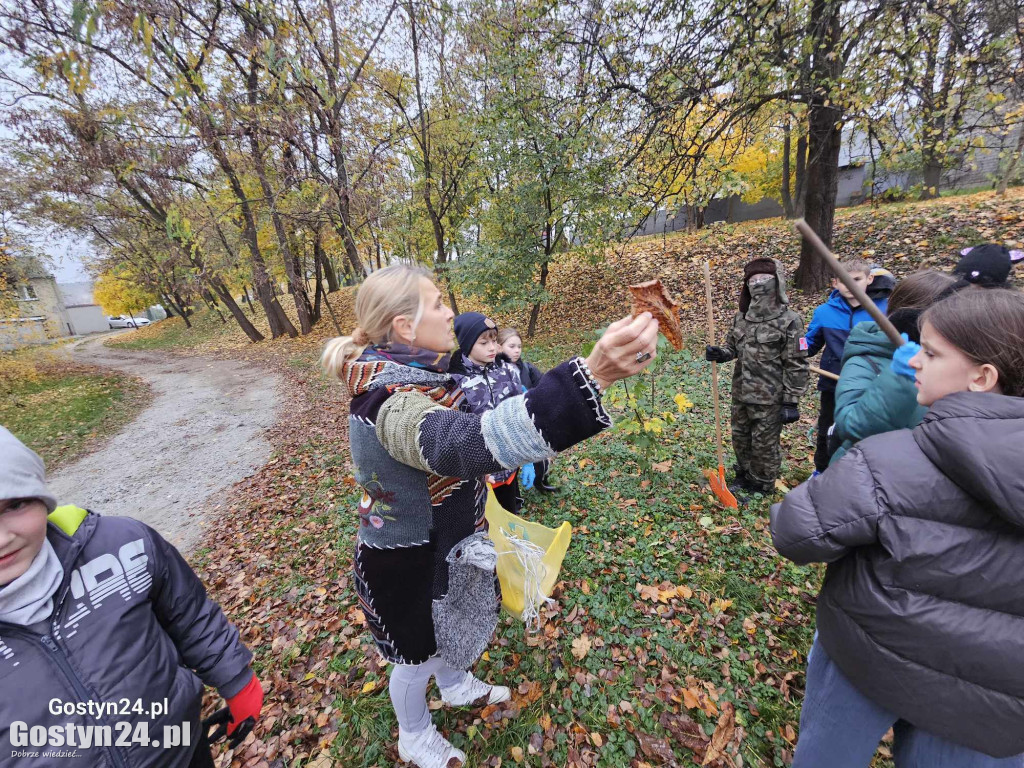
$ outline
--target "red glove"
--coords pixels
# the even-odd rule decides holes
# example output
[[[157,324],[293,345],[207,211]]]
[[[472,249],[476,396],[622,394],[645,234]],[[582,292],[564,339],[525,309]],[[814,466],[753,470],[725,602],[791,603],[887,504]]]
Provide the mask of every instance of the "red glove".
[[[231,720],[228,725],[227,734],[230,735],[251,717],[253,726],[258,719],[263,701],[263,692],[260,682],[254,674],[248,684],[237,694],[227,699],[227,703],[231,714]]]

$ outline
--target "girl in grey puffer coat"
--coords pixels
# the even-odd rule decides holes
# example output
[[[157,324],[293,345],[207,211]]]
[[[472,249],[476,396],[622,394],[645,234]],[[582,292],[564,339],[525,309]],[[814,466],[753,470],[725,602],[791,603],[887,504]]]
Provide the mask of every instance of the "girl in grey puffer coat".
[[[866,768],[884,731],[893,726],[896,766],[977,767],[1024,766],[1024,487],[1021,454],[1024,443],[1024,295],[1015,292],[970,290],[934,305],[922,318],[922,349],[909,363],[916,373],[919,402],[931,408],[919,427],[867,437],[825,473],[793,490],[771,513],[772,538],[781,555],[798,563],[829,562],[817,608],[817,637],[809,661],[800,737],[793,767]]]

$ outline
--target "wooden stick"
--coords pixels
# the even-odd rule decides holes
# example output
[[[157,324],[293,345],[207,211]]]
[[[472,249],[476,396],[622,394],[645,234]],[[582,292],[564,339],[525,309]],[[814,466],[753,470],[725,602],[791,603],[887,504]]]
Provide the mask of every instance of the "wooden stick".
[[[813,365],[809,365],[809,370],[813,373],[817,374],[839,382],[840,376],[822,369]]]
[[[896,328],[867,295],[863,288],[854,282],[849,274],[805,220],[801,218],[794,222],[795,227],[828,264],[837,277],[849,290],[861,305],[869,314],[892,342],[898,347],[905,343]]]
[[[724,456],[720,414],[717,362],[712,361],[712,382],[715,424],[716,432],[717,455],[719,467],[724,466]],[[706,293],[709,336],[709,345],[716,346],[713,309],[712,288],[709,261],[704,261],[704,273]]]

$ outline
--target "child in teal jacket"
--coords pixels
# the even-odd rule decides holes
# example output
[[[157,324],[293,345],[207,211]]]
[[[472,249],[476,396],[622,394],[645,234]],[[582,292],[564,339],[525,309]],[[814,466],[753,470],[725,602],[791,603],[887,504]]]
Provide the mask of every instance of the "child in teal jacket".
[[[890,367],[896,346],[874,321],[857,323],[846,342],[842,360],[841,376],[836,388],[835,425],[831,443],[841,441],[841,445],[831,458],[830,463],[835,463],[856,443],[872,435],[915,426],[921,422],[927,409],[917,403],[917,392],[912,380],[893,372]],[[899,330],[915,342],[919,340],[918,319],[921,313],[957,281],[951,275],[931,270],[922,270],[902,280],[891,295],[888,306],[889,318]]]

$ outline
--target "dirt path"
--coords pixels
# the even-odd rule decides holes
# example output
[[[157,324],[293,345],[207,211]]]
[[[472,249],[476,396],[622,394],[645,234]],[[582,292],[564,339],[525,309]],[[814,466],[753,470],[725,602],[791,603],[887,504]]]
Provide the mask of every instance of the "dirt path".
[[[99,450],[55,472],[50,478],[50,486],[62,503],[74,503],[107,515],[129,515],[150,524],[184,553],[192,551],[203,537],[202,513],[220,503],[223,492],[264,464],[272,450],[264,432],[276,422],[279,380],[275,375],[242,363],[204,358],[178,358],[149,352],[125,351],[103,346],[103,338],[77,344],[72,353],[76,361],[117,369],[141,378],[151,385],[154,397],[152,404]]]

